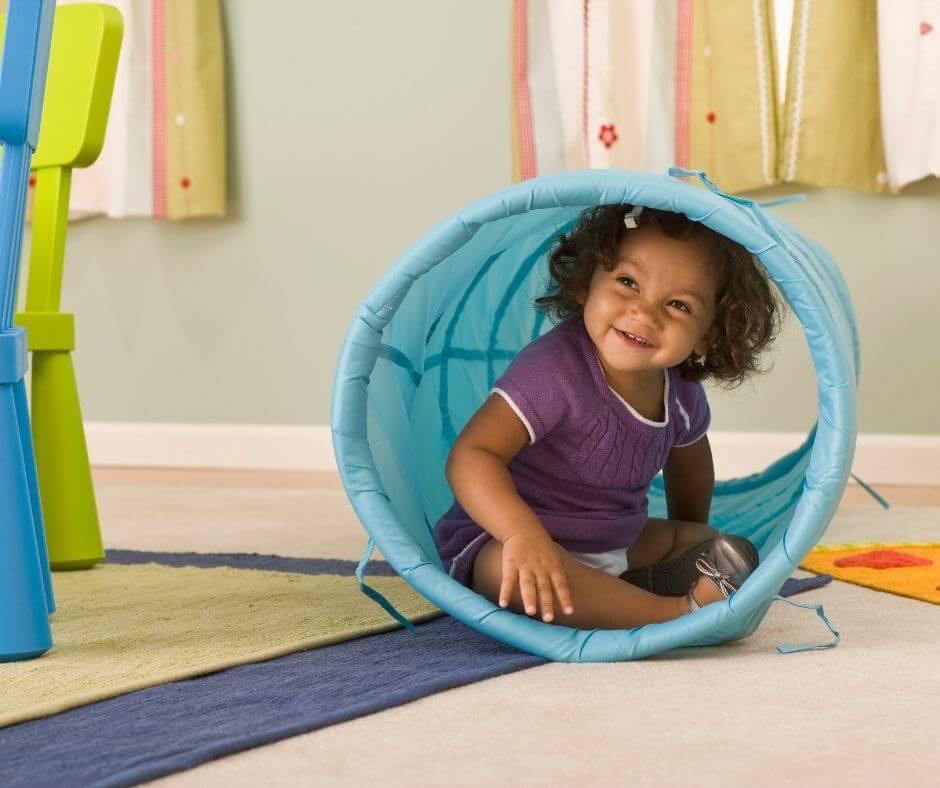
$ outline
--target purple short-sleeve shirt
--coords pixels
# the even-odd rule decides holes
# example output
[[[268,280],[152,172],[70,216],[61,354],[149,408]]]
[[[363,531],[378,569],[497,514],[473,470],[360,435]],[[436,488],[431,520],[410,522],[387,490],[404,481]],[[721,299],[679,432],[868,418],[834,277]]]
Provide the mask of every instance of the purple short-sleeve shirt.
[[[710,409],[701,384],[683,379],[676,367],[664,371],[665,420],[657,423],[640,415],[608,384],[581,315],[574,315],[524,347],[514,358],[491,391],[503,397],[525,425],[531,439],[507,465],[519,495],[531,507],[553,539],[568,550],[593,554],[632,546],[646,523],[649,484],[663,467],[672,447],[689,445],[703,437],[710,423]],[[461,583],[469,586],[474,559],[490,534],[472,520],[457,500],[435,525],[434,538],[445,569]]]

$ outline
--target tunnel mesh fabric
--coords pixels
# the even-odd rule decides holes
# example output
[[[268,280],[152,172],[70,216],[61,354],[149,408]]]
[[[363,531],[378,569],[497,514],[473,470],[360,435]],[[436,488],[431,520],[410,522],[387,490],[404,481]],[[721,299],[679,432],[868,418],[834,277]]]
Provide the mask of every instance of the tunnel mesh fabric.
[[[849,475],[855,445],[858,341],[852,308],[842,276],[824,249],[750,201],[723,193],[702,172],[671,168],[668,175],[623,171],[566,172],[522,182],[473,204],[438,225],[416,243],[390,268],[359,308],[343,343],[333,384],[332,437],[342,481],[358,517],[393,568],[430,600],[468,625],[530,653],[561,661],[611,661],[637,658],[679,646],[716,644],[748,635],[757,627],[784,581],[822,535],[833,516]],[[449,446],[518,350],[553,326],[532,304],[547,287],[547,251],[559,233],[569,229],[586,206],[627,203],[680,212],[741,243],[760,258],[802,324],[818,381],[819,416],[803,445],[761,472],[744,478],[716,481],[710,519],[717,528],[753,539],[761,554],[761,566],[731,598],[670,622],[622,630],[579,630],[546,623],[501,609],[450,578],[442,568],[432,540],[431,527],[454,500],[443,472]],[[666,516],[661,475],[650,488],[650,516]],[[674,176],[697,175],[707,188],[699,188]]]

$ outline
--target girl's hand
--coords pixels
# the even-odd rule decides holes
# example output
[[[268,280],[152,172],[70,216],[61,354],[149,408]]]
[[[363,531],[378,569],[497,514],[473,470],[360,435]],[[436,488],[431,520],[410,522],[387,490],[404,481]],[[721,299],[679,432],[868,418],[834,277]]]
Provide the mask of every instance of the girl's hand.
[[[514,584],[518,581],[526,615],[537,615],[537,607],[541,607],[543,621],[550,622],[554,616],[554,606],[553,595],[557,596],[564,612],[569,615],[574,612],[566,575],[555,544],[547,533],[527,530],[512,535],[502,543],[502,579],[499,595],[499,607],[508,607]]]

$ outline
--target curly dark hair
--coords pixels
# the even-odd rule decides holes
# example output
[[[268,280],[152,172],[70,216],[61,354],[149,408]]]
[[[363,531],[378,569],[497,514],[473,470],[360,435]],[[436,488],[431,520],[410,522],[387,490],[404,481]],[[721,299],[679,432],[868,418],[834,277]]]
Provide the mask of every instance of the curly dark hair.
[[[713,345],[704,357],[693,354],[678,366],[683,377],[695,381],[710,379],[728,389],[736,388],[752,375],[766,372],[757,365],[758,356],[773,343],[782,325],[786,306],[758,258],[738,243],[681,214],[657,209],[645,208],[639,218],[638,224],[648,223],[660,232],[680,241],[697,240],[704,242],[707,254],[718,280],[714,325],[717,335]],[[547,295],[535,299],[535,307],[560,322],[584,309],[575,296],[587,290],[598,262],[610,272],[616,263],[617,252],[627,232],[623,218],[634,206],[624,204],[594,206],[584,211],[570,233],[560,235],[550,253],[549,262],[550,283]]]

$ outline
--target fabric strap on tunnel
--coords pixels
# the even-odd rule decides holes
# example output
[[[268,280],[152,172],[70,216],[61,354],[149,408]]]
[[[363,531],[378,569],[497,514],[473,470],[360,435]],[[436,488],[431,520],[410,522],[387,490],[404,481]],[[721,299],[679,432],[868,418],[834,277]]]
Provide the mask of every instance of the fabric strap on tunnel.
[[[850,476],[865,490],[886,509],[890,508],[890,503],[873,488],[854,473],[850,473]]]
[[[807,643],[785,646],[777,646],[777,651],[782,654],[786,654],[814,650],[822,650],[836,647],[840,641],[841,637],[839,630],[835,629],[825,614],[823,607],[819,604],[803,604],[794,602],[779,595],[775,595],[774,601],[782,601],[788,604],[806,609],[815,610],[817,614],[823,621],[835,638],[830,643]]]
[[[359,588],[363,593],[379,605],[391,616],[409,630],[415,631],[415,626],[380,593],[366,584],[364,580],[365,571],[375,546],[374,538],[370,538],[366,544],[363,554],[356,571],[356,577]]]

